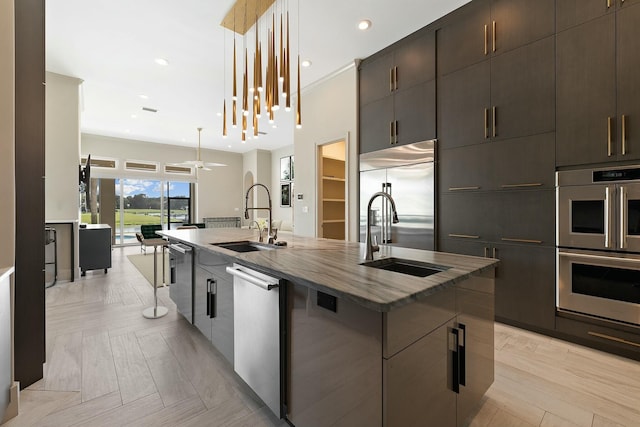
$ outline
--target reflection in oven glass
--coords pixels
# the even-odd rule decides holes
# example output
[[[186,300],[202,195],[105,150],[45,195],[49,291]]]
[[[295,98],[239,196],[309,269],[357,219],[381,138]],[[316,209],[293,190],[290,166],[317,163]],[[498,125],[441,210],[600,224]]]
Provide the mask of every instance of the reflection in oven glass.
[[[609,299],[614,300],[640,304],[640,271],[636,270],[572,263],[572,291],[576,293]]]
[[[640,200],[629,200],[628,203],[627,215],[628,231],[627,230],[628,235],[640,235]]]

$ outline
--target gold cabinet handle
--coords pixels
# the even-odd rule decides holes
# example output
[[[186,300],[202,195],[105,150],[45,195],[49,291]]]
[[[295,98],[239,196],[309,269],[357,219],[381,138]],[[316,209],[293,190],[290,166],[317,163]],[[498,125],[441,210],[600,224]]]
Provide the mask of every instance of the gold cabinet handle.
[[[389,71],[389,91],[392,92],[393,92],[394,87],[393,76],[393,68],[390,68]]]
[[[396,65],[394,68],[394,90],[398,90],[398,68]]]
[[[541,186],[544,184],[540,183],[523,183],[521,184],[504,184],[500,186],[503,188],[514,188],[533,187]]]
[[[488,25],[485,24],[484,27],[484,54],[487,55],[488,55]]]
[[[607,8],[610,8],[611,6],[611,0],[607,0]]]
[[[612,117],[607,117],[607,154],[608,156],[612,156]]]
[[[478,190],[482,187],[476,186],[471,186],[467,187],[449,187],[448,191],[457,191],[474,190]]]
[[[496,247],[493,247],[492,250],[492,258],[497,258],[498,251]]]
[[[495,137],[497,136],[497,108],[498,107],[494,106],[492,108],[492,136]]]
[[[394,122],[392,121],[389,122],[390,136],[390,145],[393,145],[394,139]]]
[[[626,131],[626,116],[622,114],[621,119],[622,132],[621,138],[622,142],[622,146],[621,151],[622,149],[622,155],[626,155],[626,142],[627,138]]]
[[[496,21],[493,21],[492,24],[492,51],[495,52],[496,52]]]
[[[488,139],[489,137],[489,126],[490,128],[489,121],[489,110],[490,109],[486,108],[484,110],[484,125],[485,131],[484,135],[485,139]]]
[[[398,143],[398,139],[399,131],[398,120],[394,121],[394,144],[396,144]]]
[[[480,237],[481,236],[474,235],[456,234],[448,234],[449,237],[461,238],[470,239],[479,239]]]
[[[540,244],[544,243],[540,240],[522,239],[516,238],[512,238],[504,237],[500,239],[503,241],[511,242],[524,243],[529,243]]]
[[[484,247],[484,257],[487,258],[488,258],[488,253],[489,249],[488,247]]]

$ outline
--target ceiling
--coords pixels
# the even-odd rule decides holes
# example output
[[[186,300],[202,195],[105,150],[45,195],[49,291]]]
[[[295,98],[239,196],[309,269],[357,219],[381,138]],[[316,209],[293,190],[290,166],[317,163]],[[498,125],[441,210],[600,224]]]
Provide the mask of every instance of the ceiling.
[[[202,147],[242,153],[257,148],[271,150],[293,143],[294,102],[292,112],[276,111],[277,129],[268,124],[264,113],[258,129],[266,134],[242,144],[239,129],[232,129],[228,117],[229,137],[222,139],[222,110],[225,94],[229,116],[232,73],[233,32],[224,29],[219,25],[233,4],[233,0],[57,0],[46,2],[46,71],[81,78],[81,132],[86,133],[169,144],[197,146],[197,127],[202,127]],[[313,65],[301,71],[303,127],[304,125],[304,88],[353,63],[355,58],[365,58],[464,4],[470,0],[328,0],[311,2],[304,0],[278,0],[278,9],[288,4],[291,20],[291,54],[294,65],[296,51]],[[367,31],[357,30],[357,23],[368,18],[373,26]],[[236,35],[240,68],[243,37]],[[249,30],[246,43],[249,48],[255,43],[254,32]],[[155,63],[156,57],[169,60],[169,65],[162,66]],[[143,107],[157,109],[156,113],[144,111]],[[261,35],[265,31],[261,20]],[[295,80],[295,66],[291,74]]]

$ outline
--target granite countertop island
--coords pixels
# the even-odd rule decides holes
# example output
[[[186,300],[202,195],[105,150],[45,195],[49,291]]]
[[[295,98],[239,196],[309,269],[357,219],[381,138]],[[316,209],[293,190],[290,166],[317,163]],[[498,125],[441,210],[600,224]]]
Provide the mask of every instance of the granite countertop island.
[[[417,277],[361,265],[364,255],[364,244],[360,243],[297,236],[286,233],[280,233],[279,241],[286,241],[288,245],[275,249],[241,253],[219,247],[213,244],[246,240],[258,242],[258,231],[250,229],[187,229],[183,230],[165,230],[157,233],[172,239],[202,249],[225,255],[246,266],[260,269],[281,278],[305,285],[317,290],[330,292],[370,309],[380,312],[388,312],[465,280],[473,274],[480,274],[497,266],[498,259],[475,257],[381,245],[379,252],[374,255],[375,259],[394,257],[448,267],[447,270],[425,277]]]

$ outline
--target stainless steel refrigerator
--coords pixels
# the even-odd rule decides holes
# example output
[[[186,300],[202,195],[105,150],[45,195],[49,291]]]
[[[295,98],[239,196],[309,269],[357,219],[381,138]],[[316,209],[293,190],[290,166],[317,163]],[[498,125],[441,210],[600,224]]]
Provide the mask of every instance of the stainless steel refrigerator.
[[[360,181],[360,241],[364,243],[366,227],[367,209],[370,198],[374,193],[382,191],[390,194],[395,202],[399,220],[396,224],[392,224],[389,203],[384,197],[377,197],[372,204],[372,236],[377,236],[378,243],[420,249],[434,250],[434,225],[435,199],[434,172],[435,140],[430,140],[413,144],[393,147],[379,151],[361,154],[359,159]]]

